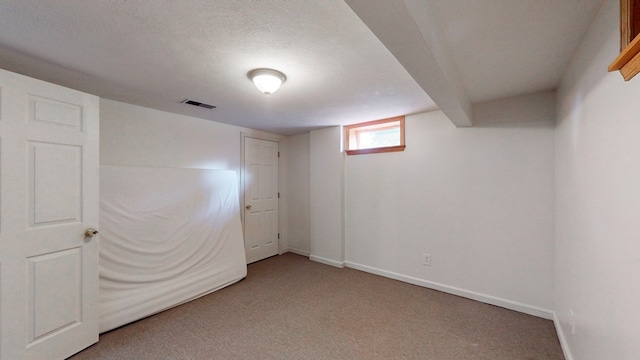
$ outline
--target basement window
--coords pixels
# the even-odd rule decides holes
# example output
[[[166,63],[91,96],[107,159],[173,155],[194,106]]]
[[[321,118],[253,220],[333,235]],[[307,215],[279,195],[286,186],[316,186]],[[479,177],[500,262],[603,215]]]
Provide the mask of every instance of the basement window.
[[[625,81],[631,80],[634,76],[640,72],[640,0],[620,0],[620,13],[621,53],[608,68],[610,72],[619,70]]]
[[[368,154],[372,153],[393,152],[404,151],[405,147],[405,139],[404,116],[397,117],[345,126],[345,150],[348,155]]]

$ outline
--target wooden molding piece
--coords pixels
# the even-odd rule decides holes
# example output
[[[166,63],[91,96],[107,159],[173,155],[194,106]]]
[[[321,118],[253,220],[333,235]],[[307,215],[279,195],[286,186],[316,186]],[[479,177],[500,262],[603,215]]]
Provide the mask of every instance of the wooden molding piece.
[[[620,23],[621,45],[620,49],[621,51],[627,47],[635,37],[640,34],[640,0],[620,0]]]
[[[345,150],[348,156],[349,155],[371,154],[376,153],[395,152],[404,151],[406,146],[404,145],[399,145],[397,146],[384,147],[365,149],[349,150]]]
[[[622,51],[620,54],[608,68],[609,72],[616,71],[620,71],[625,81],[631,80],[634,76],[640,72],[640,34],[627,46]]]
[[[617,59],[608,68],[609,72],[619,70],[625,81],[631,80],[640,70],[640,0],[620,0],[620,18],[621,52]]]
[[[633,38],[632,34],[633,30],[632,27],[632,23],[630,15],[633,7],[633,0],[620,0],[620,30],[621,34],[620,51],[622,52],[629,44]]]

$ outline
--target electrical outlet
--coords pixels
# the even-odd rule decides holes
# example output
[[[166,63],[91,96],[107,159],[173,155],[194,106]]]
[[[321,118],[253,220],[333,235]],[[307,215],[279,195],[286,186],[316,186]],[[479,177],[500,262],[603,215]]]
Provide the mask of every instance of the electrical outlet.
[[[427,266],[431,266],[431,254],[423,253],[423,265]]]
[[[575,316],[575,315],[572,309],[569,309],[570,315],[569,323],[570,323],[571,330],[571,334],[575,334],[576,333]]]

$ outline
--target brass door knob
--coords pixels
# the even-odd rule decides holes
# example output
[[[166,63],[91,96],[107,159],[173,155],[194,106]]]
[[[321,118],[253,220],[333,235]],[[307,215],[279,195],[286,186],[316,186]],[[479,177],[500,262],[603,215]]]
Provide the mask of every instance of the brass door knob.
[[[86,237],[90,237],[92,238],[98,235],[99,231],[93,228],[88,228],[87,230],[86,228],[85,235]]]
[[[251,209],[252,206],[251,205],[247,205],[244,207],[248,210]]]

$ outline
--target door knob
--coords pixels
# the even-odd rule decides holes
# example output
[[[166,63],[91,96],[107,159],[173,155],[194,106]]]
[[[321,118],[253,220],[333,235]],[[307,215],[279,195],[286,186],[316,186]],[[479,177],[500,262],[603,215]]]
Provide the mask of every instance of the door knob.
[[[97,236],[99,232],[96,229],[92,228],[88,228],[87,230],[86,228],[85,235],[87,237],[93,237]]]
[[[249,208],[250,210],[252,206],[250,205],[246,205],[245,208],[249,210]]]

